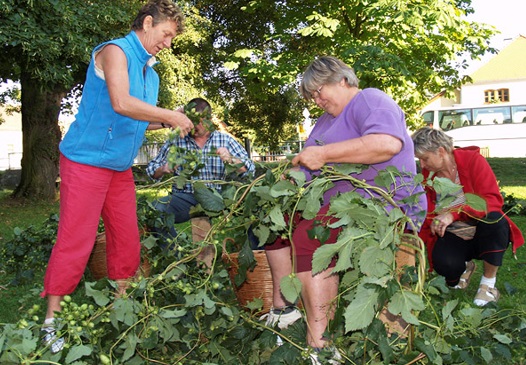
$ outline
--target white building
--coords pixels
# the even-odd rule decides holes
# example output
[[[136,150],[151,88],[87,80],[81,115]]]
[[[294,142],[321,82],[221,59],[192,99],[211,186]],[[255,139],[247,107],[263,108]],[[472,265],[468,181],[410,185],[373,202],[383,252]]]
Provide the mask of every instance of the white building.
[[[424,120],[427,124],[443,130],[454,139],[455,145],[460,146],[476,145],[483,149],[483,154],[488,157],[526,157],[526,61],[526,37],[518,36],[496,55],[470,75],[472,82],[464,85],[456,91],[453,99],[445,98],[443,93],[436,95],[422,111]]]
[[[5,121],[4,123],[0,124],[0,170],[17,169],[21,168],[22,149],[23,151],[22,142],[22,128],[21,113],[14,113],[11,115],[7,115],[4,108],[0,106],[0,113]]]

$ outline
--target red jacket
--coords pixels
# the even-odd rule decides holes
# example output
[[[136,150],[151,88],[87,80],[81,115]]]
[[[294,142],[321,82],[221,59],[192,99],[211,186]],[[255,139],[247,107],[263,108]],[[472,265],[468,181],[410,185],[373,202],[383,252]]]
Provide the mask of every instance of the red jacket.
[[[473,193],[485,199],[487,206],[487,211],[478,211],[466,205],[461,206],[458,210],[452,212],[455,221],[458,220],[464,221],[472,217],[482,218],[490,212],[495,211],[502,213],[503,199],[498,186],[497,180],[489,164],[481,154],[479,147],[471,146],[473,147],[458,148],[453,151],[459,175],[460,183],[463,187],[464,193]],[[437,238],[437,236],[431,234],[430,228],[433,218],[437,215],[433,213],[437,199],[436,193],[431,187],[425,186],[428,205],[428,212],[425,220],[419,235],[423,240],[426,245],[430,267],[432,269],[431,253]],[[512,244],[513,253],[515,253],[517,248],[524,244],[524,238],[519,228],[511,220],[508,216],[505,216],[510,226],[510,237]],[[423,169],[422,172],[426,180],[430,173],[427,169]]]

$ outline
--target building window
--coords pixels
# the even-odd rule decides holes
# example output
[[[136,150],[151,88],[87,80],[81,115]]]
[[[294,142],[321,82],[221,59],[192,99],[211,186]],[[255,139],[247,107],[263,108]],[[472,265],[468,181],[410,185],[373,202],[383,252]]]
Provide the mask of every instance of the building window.
[[[509,102],[509,89],[499,89],[498,92],[498,98],[500,102]]]
[[[487,104],[496,102],[493,100],[495,100],[494,96],[495,96],[494,90],[485,90],[484,93],[484,102]]]
[[[484,93],[484,101],[486,104],[490,104],[502,102],[509,102],[509,89],[505,88],[507,89],[502,88],[504,89],[492,90],[485,90]]]

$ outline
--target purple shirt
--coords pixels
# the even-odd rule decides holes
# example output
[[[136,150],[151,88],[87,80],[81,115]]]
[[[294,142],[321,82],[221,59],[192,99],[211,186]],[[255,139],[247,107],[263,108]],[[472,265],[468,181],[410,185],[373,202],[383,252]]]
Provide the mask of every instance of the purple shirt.
[[[385,93],[377,89],[370,88],[362,90],[354,97],[336,118],[325,112],[318,120],[306,142],[305,147],[335,143],[371,134],[385,134],[393,136],[402,141],[402,148],[400,152],[387,161],[370,165],[370,167],[359,174],[354,175],[357,179],[364,180],[371,185],[375,185],[374,180],[378,172],[389,166],[394,166],[400,171],[408,174],[403,178],[405,187],[398,189],[394,196],[397,201],[413,194],[424,191],[421,186],[414,186],[413,177],[416,173],[416,168],[413,143],[411,138],[407,132],[404,113],[394,100]],[[355,189],[349,181],[336,181],[335,186],[324,194],[324,204],[328,204],[331,196]],[[412,218],[416,218],[416,213],[426,209],[425,195],[422,193],[418,210],[416,212],[414,208],[404,207],[406,211]],[[307,174],[316,172],[303,168]],[[420,223],[423,219],[417,218],[413,221]],[[367,196],[364,191],[356,190],[363,195]]]

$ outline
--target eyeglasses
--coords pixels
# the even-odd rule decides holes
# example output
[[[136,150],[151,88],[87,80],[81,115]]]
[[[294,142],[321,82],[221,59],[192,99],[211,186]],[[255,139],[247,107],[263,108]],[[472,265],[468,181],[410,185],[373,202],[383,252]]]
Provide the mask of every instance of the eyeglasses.
[[[315,99],[320,97],[321,95],[321,91],[323,87],[323,85],[321,86],[313,92],[310,94],[312,99]]]

